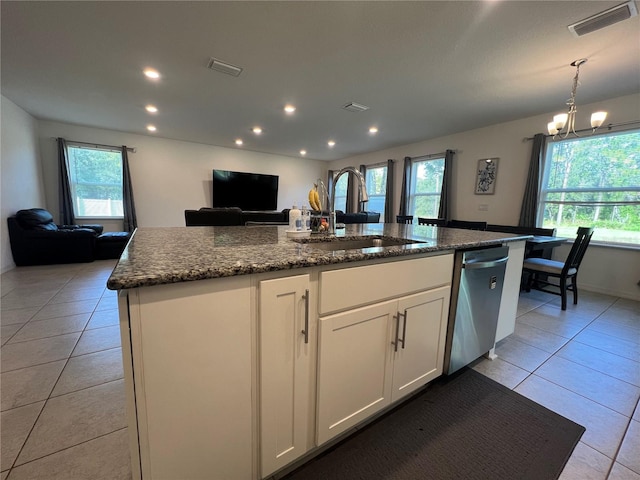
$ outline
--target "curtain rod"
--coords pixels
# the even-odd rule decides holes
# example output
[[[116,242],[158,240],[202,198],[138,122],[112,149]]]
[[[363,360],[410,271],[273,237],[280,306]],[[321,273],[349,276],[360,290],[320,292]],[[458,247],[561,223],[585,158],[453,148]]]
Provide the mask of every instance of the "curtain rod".
[[[89,146],[97,148],[104,148],[116,150],[120,151],[122,147],[121,146],[117,146],[102,144],[83,142],[70,140],[66,140],[68,143]],[[136,153],[136,147],[126,147],[128,152]],[[50,137],[57,141],[59,137]]]
[[[410,156],[411,160],[422,158],[429,158],[427,159],[434,158],[444,158],[446,155],[446,150],[445,152],[437,153],[433,154],[421,155],[413,157],[411,157]],[[457,151],[452,149],[450,150],[454,152],[455,153],[457,153]]]
[[[640,120],[633,120],[635,121],[624,122],[615,124],[611,123],[605,126],[599,128],[605,128],[608,130],[615,128],[629,125],[640,124]],[[577,133],[580,133],[594,130],[592,128],[585,128],[574,131]],[[534,140],[533,137],[524,137],[523,142]],[[545,138],[553,137],[554,135],[547,134],[549,135],[545,135]]]

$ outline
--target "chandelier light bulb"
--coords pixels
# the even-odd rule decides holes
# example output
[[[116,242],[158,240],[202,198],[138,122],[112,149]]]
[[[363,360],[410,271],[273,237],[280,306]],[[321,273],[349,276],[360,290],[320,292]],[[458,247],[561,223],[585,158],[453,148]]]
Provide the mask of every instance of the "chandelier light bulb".
[[[553,135],[555,136],[559,131],[556,127],[556,123],[552,121],[547,124],[547,127],[549,135]]]
[[[563,129],[568,119],[568,114],[566,113],[561,113],[563,114],[558,114],[553,117],[553,123],[554,123],[557,130],[559,131]]]
[[[591,125],[593,129],[596,129],[602,125],[605,120],[607,116],[607,112],[603,111],[597,111],[599,112],[594,112],[591,116]]]

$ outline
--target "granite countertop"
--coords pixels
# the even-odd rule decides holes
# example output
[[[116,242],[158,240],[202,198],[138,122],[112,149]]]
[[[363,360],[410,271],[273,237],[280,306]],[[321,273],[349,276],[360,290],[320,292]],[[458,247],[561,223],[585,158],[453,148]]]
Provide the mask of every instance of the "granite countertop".
[[[257,273],[409,255],[440,251],[445,252],[454,250],[520,240],[527,240],[529,236],[428,226],[416,226],[400,224],[357,224],[337,231],[336,237],[344,239],[356,239],[366,236],[409,239],[420,243],[401,246],[368,248],[356,250],[325,251],[314,247],[314,242],[331,240],[328,235],[314,235],[308,239],[289,239],[286,234],[287,226],[141,228],[137,229],[107,282],[107,288],[114,290]]]

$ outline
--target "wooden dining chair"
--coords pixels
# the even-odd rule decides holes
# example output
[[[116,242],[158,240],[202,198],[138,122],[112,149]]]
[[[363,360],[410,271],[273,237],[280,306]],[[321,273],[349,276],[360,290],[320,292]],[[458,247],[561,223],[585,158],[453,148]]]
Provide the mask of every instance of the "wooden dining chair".
[[[408,224],[412,224],[413,220],[413,216],[411,215],[397,215],[396,218],[396,222],[399,223]]]
[[[446,226],[446,221],[445,219],[435,218],[430,218],[418,217],[418,225],[423,225],[442,226]]]
[[[594,231],[594,228],[580,227],[577,232],[577,236],[565,262],[556,261],[543,258],[529,258],[524,261],[523,266],[523,271],[528,274],[526,286],[527,293],[532,289],[538,290],[561,296],[561,309],[565,311],[567,302],[566,298],[568,289],[573,292],[573,303],[577,304],[578,299],[577,284],[577,276],[579,268]],[[549,282],[552,278],[558,279],[557,283]],[[570,286],[568,283],[569,279],[571,282]],[[551,290],[544,287],[551,287]]]

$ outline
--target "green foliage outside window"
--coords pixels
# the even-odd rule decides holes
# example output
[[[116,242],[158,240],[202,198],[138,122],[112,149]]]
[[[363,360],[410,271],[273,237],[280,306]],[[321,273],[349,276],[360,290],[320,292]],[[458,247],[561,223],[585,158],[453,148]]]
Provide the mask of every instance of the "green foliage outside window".
[[[413,163],[412,167],[411,190],[409,210],[414,217],[438,218],[441,190],[444,171],[444,158],[428,160],[418,161]]]
[[[385,209],[385,203],[387,183],[387,166],[371,167],[367,168],[366,173],[366,180],[367,192],[369,196],[369,200],[364,209],[368,211],[376,212],[380,213],[380,217],[381,221],[384,221]]]
[[[122,163],[122,156],[120,152],[114,151],[68,146],[68,168],[75,212],[78,217],[90,216],[100,217],[122,217],[123,184]]]
[[[617,243],[640,244],[640,131],[635,131],[568,140],[552,143],[548,147],[541,193],[540,223],[545,227],[556,227],[559,235],[573,237],[578,226],[595,226],[594,240]]]

